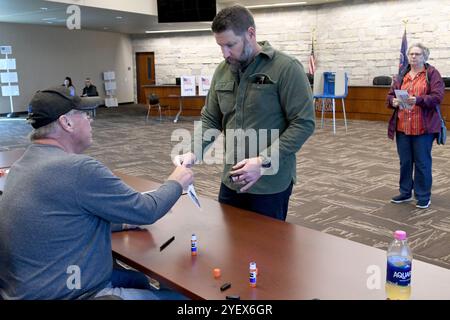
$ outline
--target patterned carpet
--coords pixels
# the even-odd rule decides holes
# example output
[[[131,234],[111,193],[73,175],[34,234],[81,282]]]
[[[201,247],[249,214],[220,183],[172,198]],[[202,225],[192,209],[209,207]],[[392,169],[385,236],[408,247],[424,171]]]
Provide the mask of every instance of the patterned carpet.
[[[327,119],[323,129],[318,128],[299,153],[297,167],[299,180],[291,198],[287,222],[293,223],[386,250],[395,229],[402,229],[407,231],[415,259],[432,263],[450,269],[450,146],[433,146],[433,191],[431,208],[424,210],[416,209],[413,203],[396,205],[389,203],[389,199],[398,193],[399,162],[394,143],[386,138],[386,122],[349,121],[349,128],[346,134],[342,121],[338,120],[336,137],[332,133],[331,120]],[[177,129],[186,129],[193,132],[193,118],[182,118],[176,125],[169,119],[159,122],[153,118],[145,123],[146,107],[141,105],[123,105],[118,108],[99,108],[94,125],[94,144],[86,153],[103,162],[113,170],[162,182],[173,169],[170,158],[170,151],[179,141],[171,141],[172,132]],[[1,118],[0,123],[0,150],[28,146],[27,134],[30,130],[25,121],[14,121]],[[220,180],[221,165],[199,165],[194,168],[197,193],[212,198],[217,197]],[[220,140],[215,153],[220,153]]]

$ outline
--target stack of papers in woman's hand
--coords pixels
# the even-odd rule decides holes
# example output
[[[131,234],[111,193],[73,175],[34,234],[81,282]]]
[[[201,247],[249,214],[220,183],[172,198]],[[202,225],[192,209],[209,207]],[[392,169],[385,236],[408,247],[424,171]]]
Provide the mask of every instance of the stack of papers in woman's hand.
[[[396,97],[399,101],[400,105],[400,109],[409,109],[413,106],[407,103],[407,100],[409,96],[407,90],[395,90],[395,93]]]

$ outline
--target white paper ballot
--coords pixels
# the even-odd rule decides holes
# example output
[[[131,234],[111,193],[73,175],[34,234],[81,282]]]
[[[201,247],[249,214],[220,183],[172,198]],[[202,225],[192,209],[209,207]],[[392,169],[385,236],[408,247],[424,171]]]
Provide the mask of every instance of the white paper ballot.
[[[196,194],[195,189],[193,185],[194,184],[190,184],[188,188],[187,194],[188,194],[190,198],[199,209],[201,208],[201,206],[198,198]]]
[[[410,109],[412,106],[407,103],[407,100],[409,96],[407,90],[395,90],[395,94],[397,99],[399,99],[400,107],[400,109]]]

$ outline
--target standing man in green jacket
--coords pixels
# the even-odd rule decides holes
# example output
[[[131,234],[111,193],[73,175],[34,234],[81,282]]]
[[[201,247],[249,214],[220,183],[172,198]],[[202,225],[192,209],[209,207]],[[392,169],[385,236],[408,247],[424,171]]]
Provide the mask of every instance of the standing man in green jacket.
[[[191,152],[175,157],[175,163],[193,164],[201,160],[206,149],[212,142],[205,133],[209,128],[223,132],[225,137],[224,152],[225,162],[218,202],[249,210],[284,221],[288,210],[288,204],[293,185],[296,181],[296,154],[314,131],[315,123],[311,88],[303,67],[298,60],[272,48],[268,42],[257,42],[255,24],[251,13],[241,5],[222,9],[213,20],[212,29],[216,42],[220,46],[224,58],[215,71],[205,105],[201,113],[201,130],[195,130]]]

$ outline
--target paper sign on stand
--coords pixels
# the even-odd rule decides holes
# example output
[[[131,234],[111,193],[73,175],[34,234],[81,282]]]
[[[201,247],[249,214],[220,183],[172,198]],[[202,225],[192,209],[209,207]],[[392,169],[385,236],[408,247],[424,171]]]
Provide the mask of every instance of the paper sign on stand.
[[[199,79],[199,95],[201,96],[205,96],[207,95],[210,88],[210,86],[212,78],[211,76],[206,76],[202,75]]]
[[[181,76],[181,96],[195,96],[196,94],[196,85],[195,76]]]

